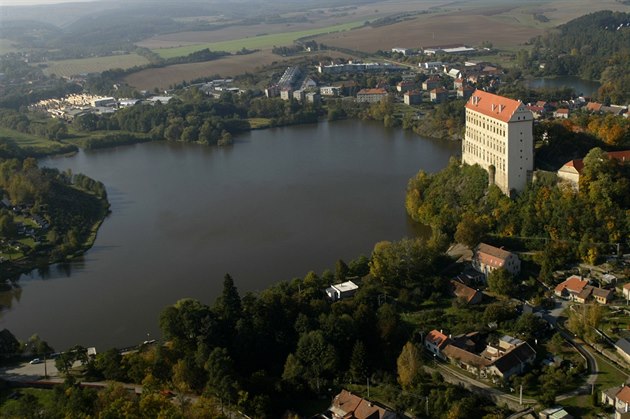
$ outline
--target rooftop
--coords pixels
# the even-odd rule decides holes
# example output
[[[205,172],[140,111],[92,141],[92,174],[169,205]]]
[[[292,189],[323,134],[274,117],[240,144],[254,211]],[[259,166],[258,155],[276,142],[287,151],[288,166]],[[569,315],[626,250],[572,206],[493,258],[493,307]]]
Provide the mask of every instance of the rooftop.
[[[513,115],[522,104],[522,102],[493,94],[477,89],[473,94],[466,104],[466,108],[483,114],[503,122],[509,122]]]

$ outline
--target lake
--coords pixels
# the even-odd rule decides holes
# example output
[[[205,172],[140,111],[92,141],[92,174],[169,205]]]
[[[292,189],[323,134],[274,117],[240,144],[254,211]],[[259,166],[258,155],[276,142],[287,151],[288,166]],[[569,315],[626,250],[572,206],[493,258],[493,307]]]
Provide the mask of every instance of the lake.
[[[543,88],[559,88],[568,87],[573,89],[577,95],[591,96],[595,94],[601,86],[599,82],[595,81],[581,79],[576,76],[558,76],[560,77],[546,78],[538,78],[527,81],[527,86],[534,89]]]
[[[7,328],[22,340],[36,332],[60,351],[74,344],[96,346],[98,350],[134,344],[159,337],[159,315],[164,307],[188,296],[210,305],[221,292],[224,274],[230,272],[241,295],[261,290],[276,282],[304,276],[310,269],[318,273],[333,268],[337,259],[351,260],[362,254],[369,256],[375,242],[425,234],[410,222],[403,207],[407,180],[421,169],[432,173],[445,167],[450,157],[460,153],[460,143],[428,140],[400,130],[384,129],[380,124],[349,121],[253,131],[237,137],[234,145],[226,148],[159,142],[94,151],[83,151],[73,156],[41,159],[40,165],[86,174],[105,183],[113,211],[100,228],[94,247],[78,260],[20,277],[18,291],[0,295],[0,305],[9,306],[0,316],[0,328]]]

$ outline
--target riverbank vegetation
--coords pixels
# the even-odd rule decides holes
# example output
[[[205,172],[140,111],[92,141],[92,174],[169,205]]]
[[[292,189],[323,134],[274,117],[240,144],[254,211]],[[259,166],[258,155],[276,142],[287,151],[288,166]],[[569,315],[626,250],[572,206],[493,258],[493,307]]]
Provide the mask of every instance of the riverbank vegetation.
[[[76,174],[38,167],[35,159],[29,158],[23,160],[14,159],[0,160],[0,195],[3,199],[0,209],[0,279],[12,278],[20,273],[80,254],[91,246],[95,238],[98,227],[108,213],[109,206],[104,185],[82,174]]]
[[[630,202],[627,192],[630,188],[630,174],[628,165],[606,157],[601,149],[595,147],[585,158],[578,192],[568,185],[558,184],[555,175],[541,173],[516,200],[511,200],[500,192],[496,186],[488,186],[487,175],[484,170],[476,166],[460,166],[456,160],[452,160],[447,168],[437,174],[428,174],[422,171],[409,181],[406,202],[407,213],[415,220],[441,230],[447,237],[472,244],[488,236],[514,246],[540,250],[541,279],[550,279],[551,272],[557,267],[577,259],[593,264],[602,256],[616,252],[618,243],[622,243],[630,233],[630,220],[628,213]]]

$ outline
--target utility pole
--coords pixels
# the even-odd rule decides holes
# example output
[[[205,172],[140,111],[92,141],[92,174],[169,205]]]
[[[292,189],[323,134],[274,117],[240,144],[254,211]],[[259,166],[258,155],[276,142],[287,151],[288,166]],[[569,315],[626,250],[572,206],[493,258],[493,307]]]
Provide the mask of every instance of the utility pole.
[[[523,387],[524,386],[520,385],[519,403],[519,405],[522,405],[523,403]]]
[[[427,395],[425,398],[425,413],[428,418],[429,416],[429,399]]]
[[[370,390],[369,377],[367,377],[367,397],[370,398]]]

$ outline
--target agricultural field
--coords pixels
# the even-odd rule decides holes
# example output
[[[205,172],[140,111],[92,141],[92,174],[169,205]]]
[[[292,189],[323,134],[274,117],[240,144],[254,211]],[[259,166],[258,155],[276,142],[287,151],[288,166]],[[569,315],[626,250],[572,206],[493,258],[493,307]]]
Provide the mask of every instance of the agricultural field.
[[[489,40],[496,48],[513,49],[549,29],[585,14],[604,9],[629,11],[630,7],[611,0],[605,0],[596,3],[585,0],[554,0],[523,6],[521,2],[511,1],[500,3],[488,0],[471,3],[454,3],[441,9],[434,9],[432,13],[421,15],[413,19],[375,28],[368,26],[348,32],[328,34],[316,37],[315,41],[328,45],[369,52],[380,50],[388,50],[394,46],[407,47],[415,47],[462,43],[473,46]]]
[[[13,41],[4,38],[0,38],[0,55],[3,55],[8,53],[17,51],[17,48],[13,45]]]
[[[357,21],[349,23],[322,28],[257,36],[235,39],[225,41],[191,45],[174,48],[165,48],[155,49],[154,51],[164,58],[168,58],[184,56],[196,51],[207,48],[213,51],[222,51],[235,52],[244,49],[267,49],[274,46],[291,45],[296,40],[301,38],[308,37],[334,32],[341,32],[348,31],[361,26],[364,22]]]
[[[287,59],[274,54],[269,50],[243,55],[234,55],[207,62],[173,65],[160,68],[145,69],[126,76],[124,80],[129,85],[141,90],[151,90],[157,88],[163,90],[183,81],[188,81],[217,75],[223,78],[233,77],[245,73],[258,71],[267,66],[280,62],[286,62],[287,66],[291,65],[291,59]],[[341,57],[348,58],[348,55],[332,51],[326,51],[326,57]],[[293,59],[302,59],[298,56]]]
[[[85,73],[97,73],[116,68],[127,69],[136,66],[144,65],[149,63],[147,59],[137,54],[120,55],[101,57],[95,57],[80,59],[76,59],[47,62],[48,66],[44,70],[44,74],[49,75],[54,74],[60,77],[68,77],[74,75]]]

